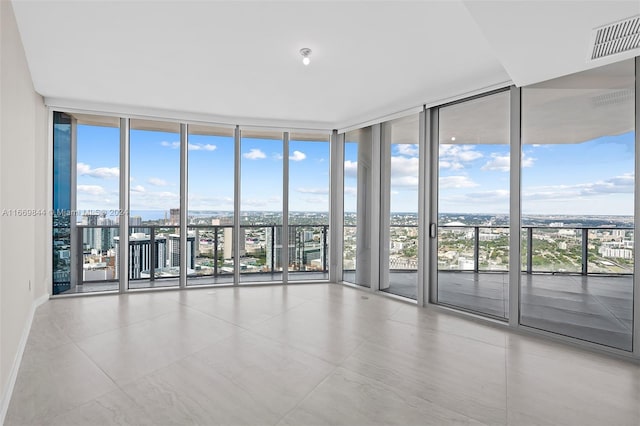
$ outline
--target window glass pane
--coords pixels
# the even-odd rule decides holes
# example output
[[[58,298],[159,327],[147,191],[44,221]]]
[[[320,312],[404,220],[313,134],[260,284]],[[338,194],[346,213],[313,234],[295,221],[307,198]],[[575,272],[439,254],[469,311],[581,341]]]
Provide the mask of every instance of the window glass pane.
[[[390,201],[383,203],[388,210],[388,239],[381,248],[383,256],[382,261],[381,289],[394,294],[417,299],[418,241],[418,188],[419,148],[418,144],[419,132],[419,116],[417,114],[383,124],[383,158],[388,164],[389,171],[384,177],[387,181],[383,188],[389,192],[382,195]]]
[[[329,218],[329,162],[330,148],[328,136],[297,134],[290,134],[289,149],[289,274],[288,281],[311,280],[328,280],[328,240]]]
[[[53,175],[52,260],[53,275],[52,280],[53,285],[52,294],[56,295],[72,290],[71,263],[71,225],[75,218],[71,216],[72,204],[71,196],[73,191],[72,186],[72,140],[71,136],[72,130],[71,117],[65,113],[53,112]]]
[[[119,289],[115,268],[116,260],[115,239],[119,234],[119,181],[120,173],[119,169],[120,137],[119,120],[114,118],[87,116],[79,116],[77,125],[76,200],[78,213],[76,217],[79,243],[82,250],[82,269],[78,271],[77,292],[84,292],[114,290]]]
[[[282,261],[281,256],[283,243],[281,239],[282,218],[283,158],[283,150],[282,133],[268,132],[242,131],[241,150],[241,232],[240,263],[241,282],[265,282],[282,280]]]
[[[370,191],[370,183],[372,148],[371,143],[371,128],[365,128],[345,133],[344,149],[344,204],[343,257],[343,281],[370,287],[369,267],[370,249],[370,236],[367,231],[369,220],[370,212],[366,207],[371,196]]]
[[[635,161],[634,98],[635,94],[634,61],[629,60],[526,87],[522,92],[522,218],[524,241],[521,298],[521,324],[626,350],[632,350],[633,303],[634,179]]]
[[[177,286],[180,272],[180,248],[179,244],[180,226],[180,131],[179,124],[142,120],[131,120],[130,143],[130,221],[129,270],[130,288]],[[188,250],[188,274],[195,254],[195,250]],[[119,244],[118,238],[116,248]]]
[[[221,129],[210,127],[189,125],[188,172],[188,239],[193,241],[195,253],[193,257],[194,264],[188,276],[187,285],[219,284],[233,283],[234,277],[233,227],[234,223],[234,129]]]
[[[508,318],[509,197],[510,140],[509,123],[510,92],[506,91],[443,107],[439,109],[438,254],[438,302],[445,304],[499,318]],[[522,164],[526,164],[531,160],[525,157]]]

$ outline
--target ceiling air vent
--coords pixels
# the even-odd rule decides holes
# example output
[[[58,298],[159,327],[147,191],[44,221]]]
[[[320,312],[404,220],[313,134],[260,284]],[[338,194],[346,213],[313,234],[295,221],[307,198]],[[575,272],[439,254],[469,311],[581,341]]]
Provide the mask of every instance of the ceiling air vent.
[[[593,48],[590,57],[591,61],[616,54],[640,48],[640,15],[616,22],[593,30]]]

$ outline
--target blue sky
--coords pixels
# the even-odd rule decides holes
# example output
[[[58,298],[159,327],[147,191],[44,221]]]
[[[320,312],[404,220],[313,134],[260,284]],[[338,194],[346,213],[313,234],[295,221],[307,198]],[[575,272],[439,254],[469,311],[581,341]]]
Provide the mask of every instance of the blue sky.
[[[545,145],[523,145],[522,210],[524,214],[587,214],[630,215],[633,211],[634,133],[628,133],[577,144]],[[465,145],[452,143],[440,145],[439,212],[484,213],[507,213],[509,190],[508,145]],[[131,130],[131,210],[166,210],[179,205],[179,135],[174,133]],[[78,129],[78,209],[118,209],[119,129],[80,125]],[[189,140],[189,204],[191,210],[233,210],[233,137],[192,135]],[[244,138],[241,145],[242,195],[242,210],[280,211],[282,204],[282,141]],[[290,211],[328,211],[329,144],[325,142],[290,141]],[[417,145],[395,143],[392,147],[392,211],[417,212],[417,176],[418,158]],[[345,144],[345,211],[355,211],[357,144]]]
[[[634,136],[632,132],[617,136],[608,136],[581,143],[567,144],[524,145],[522,161],[522,214],[611,215],[633,215]],[[505,145],[465,145],[447,144],[440,146],[440,174],[439,211],[445,213],[507,213],[509,205],[509,148]]]
[[[175,133],[132,130],[130,148],[131,189],[130,202],[132,212],[153,210],[166,211],[179,206],[179,135]],[[113,128],[80,125],[78,131],[78,209],[118,209],[119,145],[119,129]],[[233,210],[234,162],[233,138],[229,136],[213,136],[191,135],[189,139],[189,210]],[[241,146],[242,193],[241,206],[243,211],[259,210],[282,211],[282,172],[283,156],[281,140],[243,138]],[[289,199],[290,211],[328,211],[329,165],[329,142],[302,141],[290,140],[290,192]]]

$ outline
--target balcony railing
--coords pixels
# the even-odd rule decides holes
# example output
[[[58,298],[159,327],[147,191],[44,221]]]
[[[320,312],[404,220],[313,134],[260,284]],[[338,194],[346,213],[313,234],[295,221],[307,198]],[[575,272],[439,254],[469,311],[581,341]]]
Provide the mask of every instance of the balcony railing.
[[[230,225],[188,225],[187,279],[228,277],[232,276],[237,262],[241,275],[282,272],[282,249],[287,249],[289,253],[289,272],[302,273],[328,273],[328,225],[313,225],[289,225],[289,243],[282,244],[281,231],[283,225],[240,225],[241,245],[236,263],[235,250],[232,246],[234,227]],[[167,225],[130,225],[130,238],[129,281],[170,279],[179,277],[179,245],[176,240],[180,227]],[[75,252],[78,257],[77,268],[78,283],[118,281],[119,254],[116,249],[116,242],[119,238],[117,225],[77,225],[77,246]]]
[[[566,227],[522,226],[522,272],[531,273],[610,274],[633,274],[633,228],[619,227]],[[509,236],[509,228],[502,226],[445,226],[439,226],[438,269],[447,271],[500,272],[508,272]]]

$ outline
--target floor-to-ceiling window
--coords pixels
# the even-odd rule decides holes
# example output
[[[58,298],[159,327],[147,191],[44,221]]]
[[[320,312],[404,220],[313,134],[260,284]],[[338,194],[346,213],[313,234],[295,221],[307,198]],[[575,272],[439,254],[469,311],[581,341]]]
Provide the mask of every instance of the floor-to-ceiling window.
[[[370,232],[369,228],[371,211],[367,208],[371,195],[371,178],[372,158],[371,128],[364,128],[358,130],[346,132],[344,142],[344,193],[343,270],[343,281],[370,287]]]
[[[329,168],[330,148],[328,136],[317,134],[291,133],[289,143],[289,183],[288,206],[289,239],[294,242],[289,251],[289,262],[288,277],[289,281],[328,279],[329,185]]]
[[[283,242],[281,236],[282,225],[283,167],[283,133],[277,132],[243,130],[241,142],[241,180],[240,243],[238,261],[240,269],[240,282],[282,281],[282,248],[292,246],[291,240]]]
[[[438,168],[437,299],[440,303],[500,318],[508,318],[509,208],[510,135],[509,118],[510,96],[508,90],[439,108],[438,135]],[[525,157],[522,165],[528,164],[532,159]]]
[[[119,234],[118,224],[121,214],[119,207],[119,179],[120,137],[119,120],[114,117],[105,117],[80,115],[77,126],[76,157],[76,203],[77,213],[75,217],[77,229],[78,243],[77,249],[82,257],[78,263],[76,292],[84,292],[114,290],[118,289],[115,264],[116,257],[115,242]]]
[[[523,273],[521,287],[521,324],[626,350],[632,349],[633,301],[635,140],[634,109],[635,84],[633,59],[526,87],[522,91],[522,179]]]
[[[220,128],[198,125],[188,125],[188,148],[188,250],[192,244],[195,251],[193,258],[193,265],[187,279],[187,285],[200,285],[234,283],[234,253],[233,248],[234,216],[234,128]]]
[[[72,197],[74,190],[72,186],[72,164],[73,154],[72,131],[75,131],[72,117],[62,112],[53,112],[53,187],[52,220],[52,293],[56,295],[75,289],[75,278],[72,273],[71,255],[72,251],[71,232],[72,221],[76,221],[71,215],[74,208]]]
[[[129,198],[130,206],[129,259],[129,288],[177,286],[180,272],[180,125],[175,123],[135,119],[131,120],[130,141],[130,189]],[[192,256],[196,253],[192,249],[187,258],[188,265],[183,265],[191,275]],[[116,272],[119,253],[118,249],[119,239],[116,239]]]
[[[390,293],[416,299],[418,278],[418,192],[419,170],[419,114],[410,116],[383,123],[382,128],[382,160],[383,164],[382,201],[383,211],[381,211],[382,231],[380,289]]]

